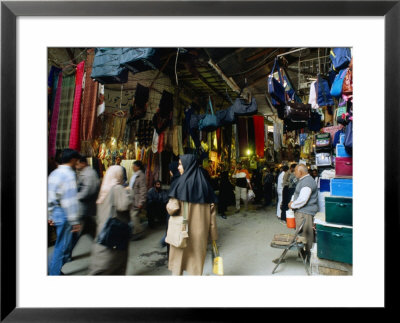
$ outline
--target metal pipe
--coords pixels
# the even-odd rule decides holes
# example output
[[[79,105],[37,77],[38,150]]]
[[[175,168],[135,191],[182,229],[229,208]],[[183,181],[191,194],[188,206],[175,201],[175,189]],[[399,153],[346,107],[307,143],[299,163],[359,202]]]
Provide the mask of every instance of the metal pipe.
[[[307,48],[301,48],[294,50],[284,53],[277,55],[277,57],[279,57],[289,54],[300,51],[305,49]]]

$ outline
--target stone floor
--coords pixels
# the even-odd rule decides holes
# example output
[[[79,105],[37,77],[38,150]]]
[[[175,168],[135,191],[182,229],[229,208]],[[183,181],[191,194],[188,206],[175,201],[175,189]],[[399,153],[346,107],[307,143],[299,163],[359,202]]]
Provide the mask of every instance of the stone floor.
[[[247,213],[234,213],[234,206],[229,207],[226,220],[217,215],[219,239],[217,243],[223,261],[224,275],[271,275],[274,265],[273,260],[279,257],[283,250],[270,247],[270,243],[274,235],[278,233],[294,233],[294,229],[287,228],[276,216],[276,208],[272,206],[265,208],[255,205],[250,205]],[[161,246],[160,241],[164,234],[166,228],[161,227],[154,229],[147,228],[143,237],[130,243],[127,275],[172,275],[167,266],[167,248]],[[63,266],[63,272],[67,275],[86,275],[89,262],[92,242],[89,236],[83,235],[73,251],[73,260]],[[288,251],[285,262],[279,265],[274,275],[307,275],[303,264],[296,251]],[[209,244],[204,268],[203,275],[212,275],[212,267],[211,244]],[[49,255],[54,247],[48,247]]]

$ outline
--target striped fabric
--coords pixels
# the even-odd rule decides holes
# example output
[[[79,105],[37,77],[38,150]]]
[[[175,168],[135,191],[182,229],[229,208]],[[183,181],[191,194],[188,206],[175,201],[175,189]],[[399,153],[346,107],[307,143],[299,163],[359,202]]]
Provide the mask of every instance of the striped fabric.
[[[75,83],[75,75],[70,75],[68,76],[63,76],[63,84],[61,94],[60,106],[58,122],[57,128],[56,147],[58,149],[64,149],[69,147],[69,142],[71,122],[73,106],[74,99]]]
[[[60,104],[61,98],[62,86],[62,82],[63,78],[62,73],[59,73],[58,78],[57,84],[57,88],[55,98],[53,109],[49,135],[48,152],[48,156],[51,157],[55,157],[56,151],[56,145],[57,129],[59,113]]]
[[[85,84],[82,101],[81,129],[82,141],[88,141],[93,139],[97,109],[97,102],[98,90],[99,86],[98,82],[92,79],[91,78],[92,67],[94,58],[94,49],[89,49],[85,64],[85,71],[86,75],[85,80]]]
[[[82,85],[84,70],[84,61],[83,61],[77,65],[76,73],[75,86],[75,90],[73,108],[71,126],[69,142],[69,148],[80,152],[80,123],[81,107],[82,89]]]

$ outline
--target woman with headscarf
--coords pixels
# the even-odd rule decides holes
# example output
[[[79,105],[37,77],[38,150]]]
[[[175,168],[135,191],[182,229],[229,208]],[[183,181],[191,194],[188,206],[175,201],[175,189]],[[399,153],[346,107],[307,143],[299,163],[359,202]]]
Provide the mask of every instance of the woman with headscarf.
[[[168,267],[172,272],[173,275],[182,275],[184,270],[191,275],[202,275],[207,250],[208,238],[210,234],[212,240],[217,240],[216,212],[215,207],[217,199],[211,186],[200,169],[195,155],[187,155],[180,156],[179,164],[178,168],[181,175],[172,185],[169,194],[170,199],[167,205],[167,210],[171,217],[183,214],[184,204],[187,210],[188,238],[186,248],[178,248],[174,246],[170,245],[169,262]]]
[[[130,187],[125,188],[123,185],[124,178],[122,166],[114,165],[109,167],[103,179],[99,194],[97,201],[97,237],[100,233],[111,214],[113,205],[115,208],[115,217],[121,221],[126,223],[130,223],[130,207],[133,201],[132,191]],[[118,250],[109,248],[98,243],[94,243],[91,256],[91,262],[89,268],[89,275],[124,275],[126,270],[128,255],[128,250]],[[96,236],[95,240],[98,241]]]

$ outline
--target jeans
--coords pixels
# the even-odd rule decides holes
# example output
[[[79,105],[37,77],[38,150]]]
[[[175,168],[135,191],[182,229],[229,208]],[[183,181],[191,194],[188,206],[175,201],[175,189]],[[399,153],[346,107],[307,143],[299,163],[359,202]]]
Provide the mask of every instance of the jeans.
[[[68,260],[72,252],[73,238],[72,228],[67,219],[64,211],[61,207],[56,207],[52,213],[52,218],[55,224],[57,236],[53,254],[49,262],[48,271],[49,275],[61,275],[61,269]]]

